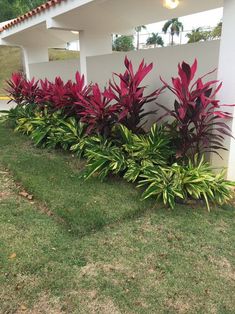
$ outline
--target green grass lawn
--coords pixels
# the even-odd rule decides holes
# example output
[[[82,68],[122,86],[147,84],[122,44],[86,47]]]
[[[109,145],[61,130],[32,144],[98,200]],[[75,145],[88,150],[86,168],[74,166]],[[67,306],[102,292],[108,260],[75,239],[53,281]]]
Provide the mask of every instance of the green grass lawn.
[[[0,259],[1,267],[0,313],[99,313],[103,314],[124,313],[150,313],[235,313],[234,291],[235,285],[235,211],[233,207],[215,208],[209,213],[202,207],[177,206],[172,212],[151,201],[145,202],[140,201],[140,193],[134,186],[119,179],[109,179],[103,183],[94,178],[86,182],[81,181],[78,176],[84,164],[66,153],[36,149],[26,137],[15,134],[0,124]],[[32,201],[20,196],[20,192],[26,191],[34,196]]]
[[[14,72],[21,71],[23,70],[22,61],[22,54],[21,49],[16,47],[0,46],[0,96],[7,94],[4,90],[5,86],[5,80],[9,79],[12,73]],[[78,58],[79,56],[79,52],[74,51],[70,51],[62,49],[49,49],[49,58],[51,61],[58,60],[62,60]]]

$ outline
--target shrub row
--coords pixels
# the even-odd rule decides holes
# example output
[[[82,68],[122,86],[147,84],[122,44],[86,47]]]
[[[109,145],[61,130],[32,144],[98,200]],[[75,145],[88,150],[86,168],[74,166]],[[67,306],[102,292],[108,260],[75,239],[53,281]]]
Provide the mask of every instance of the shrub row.
[[[69,150],[80,157],[85,157],[88,161],[85,169],[82,174],[83,178],[87,179],[94,175],[102,179],[111,174],[120,175],[130,182],[137,182],[138,186],[144,189],[143,198],[155,197],[174,209],[176,201],[186,201],[190,199],[203,199],[210,210],[209,201],[219,204],[226,202],[232,197],[231,188],[234,184],[224,180],[224,173],[214,174],[211,167],[204,159],[203,154],[209,151],[219,154],[219,149],[224,149],[223,142],[225,136],[231,136],[231,131],[223,120],[229,118],[230,114],[222,110],[219,101],[214,98],[222,85],[216,87],[217,81],[202,82],[204,77],[193,81],[197,68],[197,61],[191,66],[184,62],[178,66],[178,78],[172,78],[172,86],[161,79],[164,86],[145,96],[145,86],[141,86],[142,81],[152,69],[153,65],[146,65],[143,60],[135,73],[131,61],[125,58],[125,74],[114,74],[114,78],[102,92],[98,84],[85,84],[84,77],[77,72],[75,82],[69,81],[65,83],[58,77],[55,82],[27,80],[19,73],[13,75],[8,83],[10,96],[17,104],[16,108],[10,110],[8,114],[8,121],[12,122],[16,131],[28,134],[37,146]],[[176,95],[176,99],[172,110],[161,104],[157,103],[157,98],[165,88]],[[145,132],[143,127],[146,117],[151,114],[156,114],[159,108],[164,110],[163,114],[157,116],[156,121],[149,132]],[[150,102],[155,103],[156,109],[150,112],[144,110],[145,105]],[[173,118],[171,124],[167,121],[169,117]]]

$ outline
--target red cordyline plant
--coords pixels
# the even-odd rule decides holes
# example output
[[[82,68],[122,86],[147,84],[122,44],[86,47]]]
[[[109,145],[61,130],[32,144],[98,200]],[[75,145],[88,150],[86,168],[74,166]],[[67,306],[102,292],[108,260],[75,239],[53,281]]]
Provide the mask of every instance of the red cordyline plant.
[[[175,140],[178,158],[191,156],[196,153],[212,152],[218,154],[218,150],[225,149],[223,144],[224,136],[232,136],[230,129],[224,121],[231,117],[230,113],[223,111],[221,108],[225,106],[234,106],[232,105],[221,105],[219,101],[214,98],[222,86],[221,82],[217,87],[218,81],[214,80],[203,83],[203,78],[213,72],[208,73],[202,77],[193,82],[197,68],[197,61],[196,59],[192,66],[184,62],[178,65],[178,78],[172,78],[172,87],[161,78],[162,81],[165,87],[169,89],[176,97],[173,110],[169,110],[166,106],[160,105],[166,112],[160,119],[171,116],[176,120],[173,124],[168,124]]]
[[[28,80],[24,79],[23,84],[22,93],[23,97],[24,101],[23,99],[24,104],[35,104],[35,102],[38,92],[39,89],[38,84],[39,83],[37,80],[36,82],[34,78],[32,80]]]
[[[91,88],[91,92],[89,96],[80,94],[79,95],[80,100],[76,103],[82,108],[80,113],[81,117],[81,121],[88,125],[87,132],[89,133],[93,133],[102,135],[106,137],[110,135],[111,129],[112,127],[118,119],[118,105],[112,103],[111,105],[112,99],[105,94],[107,93],[102,92],[98,84],[94,84]]]
[[[80,113],[83,108],[78,105],[77,101],[81,99],[81,97],[85,99],[86,98],[88,98],[92,90],[92,86],[90,83],[89,85],[85,84],[85,77],[78,72],[76,72],[75,78],[76,82],[71,84],[70,91],[71,98],[73,102],[73,107],[75,114],[79,117],[80,117]]]
[[[18,105],[22,104],[23,100],[22,89],[23,89],[24,79],[23,75],[20,73],[13,73],[10,80],[7,80],[6,82],[8,86],[6,89],[11,99],[10,101],[15,101]]]
[[[54,82],[50,82],[46,80],[43,82],[41,82],[41,86],[40,97],[42,99],[37,98],[38,102],[44,104],[48,104],[49,108],[53,111],[59,110],[62,109],[66,112],[70,109],[71,109],[71,102],[70,91],[69,87],[73,84],[69,81],[65,84],[61,78],[60,77],[56,77]]]
[[[44,80],[40,80],[40,84],[39,82],[40,87],[37,94],[35,101],[38,104],[42,106],[49,104],[51,100],[51,82],[50,82],[46,79]]]
[[[156,101],[156,100],[162,89],[158,89],[148,95],[144,95],[144,92],[147,86],[140,86],[143,80],[149,73],[153,67],[152,63],[148,65],[144,63],[144,59],[141,63],[137,71],[134,72],[132,63],[126,56],[125,60],[125,64],[126,70],[124,74],[113,74],[120,79],[118,84],[115,80],[109,82],[109,86],[105,93],[106,97],[114,101],[119,108],[120,112],[118,121],[123,124],[135,133],[140,131],[143,125],[141,123],[142,119],[151,114],[156,113],[156,110],[150,111],[145,111],[144,106],[148,103]]]
[[[11,99],[10,101],[14,101],[19,105],[35,104],[35,99],[36,99],[39,88],[38,85],[38,81],[35,81],[35,79],[30,80],[26,80],[22,73],[13,73],[11,79],[7,81],[8,87],[6,90],[9,94]]]
[[[64,83],[60,77],[56,77],[54,82],[49,82],[47,79],[43,81],[41,79],[40,83],[41,87],[36,98],[36,102],[42,105],[48,105],[52,111],[61,110],[68,115],[74,115],[78,116],[81,109],[77,103],[81,96],[86,97],[89,95],[91,88],[85,84],[84,75],[81,76],[78,71],[75,76],[75,84],[70,79],[68,82]]]

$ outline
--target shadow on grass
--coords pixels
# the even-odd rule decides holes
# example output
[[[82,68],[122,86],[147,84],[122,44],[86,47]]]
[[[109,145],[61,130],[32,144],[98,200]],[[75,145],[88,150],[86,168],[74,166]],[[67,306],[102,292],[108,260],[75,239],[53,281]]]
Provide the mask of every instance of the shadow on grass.
[[[10,129],[0,125],[0,148],[1,146],[0,162],[11,171],[16,181],[20,182],[24,188],[51,211],[65,221],[66,228],[70,229],[72,233],[83,235],[94,231],[100,229],[106,225],[139,216],[148,209],[154,206],[154,201],[141,201],[141,193],[133,185],[126,182],[120,178],[110,178],[103,182],[95,178],[85,181],[79,178],[79,174],[84,164],[69,154],[58,151],[52,151],[39,149],[35,148],[29,140],[24,136],[16,134]]]

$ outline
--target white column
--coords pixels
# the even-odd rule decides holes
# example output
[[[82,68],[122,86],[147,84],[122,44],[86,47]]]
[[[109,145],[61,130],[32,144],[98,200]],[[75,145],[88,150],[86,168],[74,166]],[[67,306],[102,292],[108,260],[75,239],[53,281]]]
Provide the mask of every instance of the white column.
[[[80,53],[80,69],[81,73],[85,75],[86,79],[88,75],[87,70],[87,62],[86,58],[90,56],[94,56],[113,53],[112,52],[112,37],[110,33],[98,31],[91,31],[88,30],[84,31],[79,31]]]
[[[26,76],[29,80],[31,78],[30,69],[30,64],[44,62],[49,62],[48,47],[35,46],[33,47],[27,47],[23,46],[22,49],[23,51],[24,63],[26,75]]]
[[[224,0],[224,4],[223,25],[220,48],[219,62],[218,71],[218,80],[223,81],[223,86],[217,97],[221,102],[221,104],[235,104],[235,38],[233,35],[233,30],[235,30],[235,0]],[[226,137],[225,143],[225,147],[229,150],[220,152],[223,158],[222,160],[214,154],[212,157],[212,165],[219,168],[222,167],[227,167],[227,178],[230,180],[235,180],[235,139],[224,136]],[[233,134],[235,137],[235,107],[233,108],[224,107],[225,111],[230,111],[234,117],[225,123],[233,129]]]

